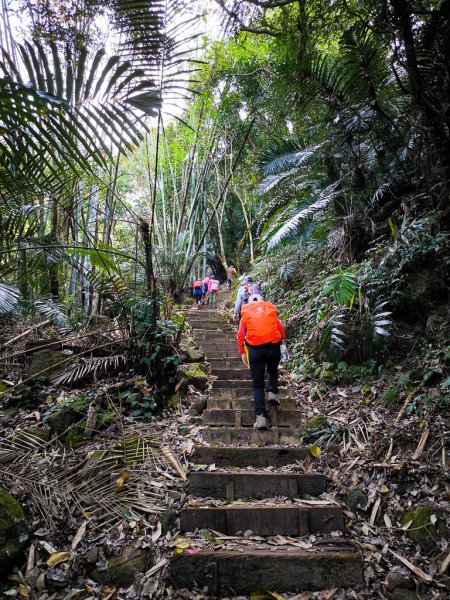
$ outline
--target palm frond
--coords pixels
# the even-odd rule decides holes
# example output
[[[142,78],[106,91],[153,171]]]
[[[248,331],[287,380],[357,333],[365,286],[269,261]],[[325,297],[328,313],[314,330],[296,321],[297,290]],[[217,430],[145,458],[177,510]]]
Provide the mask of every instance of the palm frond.
[[[0,283],[0,315],[2,314],[9,313],[14,311],[18,302],[20,298],[20,293],[18,289],[12,286]]]
[[[113,356],[93,358],[91,359],[80,359],[80,362],[72,366],[66,371],[53,379],[53,385],[71,385],[87,377],[95,377],[100,374],[115,372],[121,368],[126,364],[126,357],[123,355],[113,355]]]
[[[267,248],[270,249],[276,246],[283,239],[297,229],[300,223],[309,219],[314,215],[324,210],[336,196],[342,193],[340,186],[340,182],[335,182],[320,192],[314,201],[307,206],[303,206],[292,215],[287,221],[281,222],[280,215],[275,221],[275,223],[269,221],[266,228],[262,241],[263,244],[267,244]]]

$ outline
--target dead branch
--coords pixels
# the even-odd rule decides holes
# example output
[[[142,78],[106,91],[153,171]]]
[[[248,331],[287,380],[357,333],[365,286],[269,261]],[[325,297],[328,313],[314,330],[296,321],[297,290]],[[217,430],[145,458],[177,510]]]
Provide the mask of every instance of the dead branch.
[[[35,325],[18,335],[4,343],[3,346],[5,347],[10,345],[22,338],[26,336],[35,330],[48,324],[51,322],[51,319],[48,319],[44,321]]]

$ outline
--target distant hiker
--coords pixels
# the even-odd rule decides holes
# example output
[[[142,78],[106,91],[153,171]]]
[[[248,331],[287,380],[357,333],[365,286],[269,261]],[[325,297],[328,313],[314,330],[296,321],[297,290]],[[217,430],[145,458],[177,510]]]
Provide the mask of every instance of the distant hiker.
[[[233,321],[238,322],[241,315],[241,309],[243,305],[247,304],[251,295],[256,294],[263,296],[262,290],[258,283],[254,282],[253,277],[249,276],[244,276],[240,287],[239,287],[234,307]]]
[[[214,307],[216,306],[217,300],[217,293],[219,292],[220,288],[220,284],[218,280],[212,275],[208,283],[208,302],[209,306]]]
[[[227,269],[227,280],[228,288],[230,288],[232,284],[235,280],[237,276],[237,272],[233,265],[229,265]]]
[[[204,305],[206,301],[207,297],[207,295],[208,285],[211,277],[207,275],[203,280],[204,287],[205,291],[202,297],[202,299],[201,304]]]
[[[284,327],[277,315],[276,307],[272,304],[263,300],[261,295],[253,294],[242,308],[241,313],[241,319],[238,334],[238,349],[245,365],[250,367],[253,384],[253,391],[256,420],[253,428],[262,429],[268,429],[267,418],[268,414],[265,407],[265,371],[267,366],[267,377],[268,403],[272,405],[279,405],[278,392],[278,367],[280,360],[280,345],[285,342],[285,332]]]
[[[193,284],[193,288],[192,293],[196,306],[197,309],[200,309],[202,304],[202,300],[206,291],[206,287],[202,280],[196,280]]]

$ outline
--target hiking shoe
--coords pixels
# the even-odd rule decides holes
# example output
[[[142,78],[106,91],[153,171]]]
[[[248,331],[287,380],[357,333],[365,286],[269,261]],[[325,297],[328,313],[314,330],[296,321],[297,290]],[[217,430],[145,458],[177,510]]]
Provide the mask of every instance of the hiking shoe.
[[[268,427],[267,418],[262,415],[257,415],[256,418],[256,420],[253,426],[254,428],[261,429],[267,429]]]
[[[273,392],[268,392],[268,396],[267,399],[269,404],[273,406],[278,406],[280,405],[280,401],[278,398],[277,394],[276,394]]]

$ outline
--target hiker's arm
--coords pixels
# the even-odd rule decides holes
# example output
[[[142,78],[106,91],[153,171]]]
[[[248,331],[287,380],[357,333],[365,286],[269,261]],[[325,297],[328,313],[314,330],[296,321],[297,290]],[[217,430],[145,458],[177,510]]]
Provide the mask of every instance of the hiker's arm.
[[[236,299],[234,307],[234,314],[237,315],[239,314],[241,308],[242,300],[241,298],[242,294],[242,290],[243,289],[239,288]]]
[[[244,322],[244,320],[242,319],[239,326],[238,334],[237,338],[238,344],[238,350],[241,356],[244,354],[245,356],[245,349],[244,344],[246,329]]]

